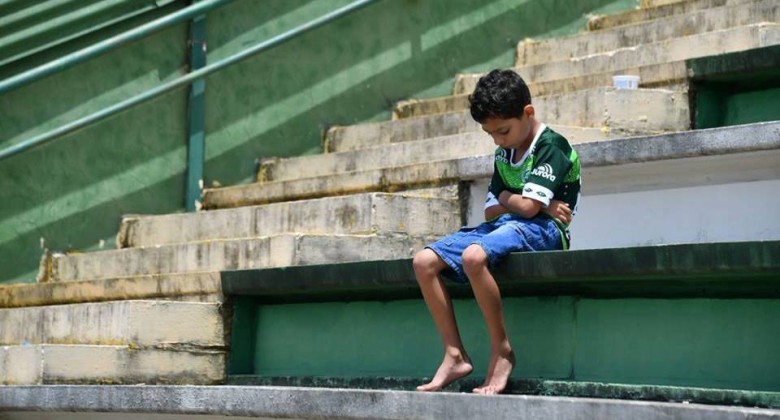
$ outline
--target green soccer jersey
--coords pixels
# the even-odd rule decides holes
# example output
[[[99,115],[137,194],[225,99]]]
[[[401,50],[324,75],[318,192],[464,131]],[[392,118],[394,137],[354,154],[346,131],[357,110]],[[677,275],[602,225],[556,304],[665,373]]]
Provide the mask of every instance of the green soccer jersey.
[[[576,152],[565,138],[542,124],[525,155],[517,163],[513,163],[515,150],[511,149],[498,148],[495,153],[494,171],[491,181],[485,206],[486,208],[498,204],[498,197],[502,191],[506,190],[541,202],[544,207],[548,206],[553,198],[567,203],[574,214],[579,199],[581,184],[579,159]],[[570,239],[568,226],[555,220],[562,234],[564,249],[568,249]],[[546,216],[546,212],[539,215]]]

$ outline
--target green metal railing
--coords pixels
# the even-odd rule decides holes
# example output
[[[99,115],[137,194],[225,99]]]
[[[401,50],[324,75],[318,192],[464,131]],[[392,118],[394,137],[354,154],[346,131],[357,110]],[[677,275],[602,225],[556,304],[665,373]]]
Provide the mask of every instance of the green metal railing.
[[[125,32],[40,66],[4,80],[0,81],[0,95],[8,92],[47,76],[59,72],[112,50],[124,44],[142,39],[152,34],[175,24],[183,22],[211,10],[226,5],[234,0],[203,0],[198,3]]]
[[[9,147],[0,151],[0,161],[49,142],[62,136],[95,123],[113,115],[148,101],[172,90],[191,83],[211,74],[259,53],[276,47],[287,41],[339,18],[359,10],[378,0],[358,0],[331,12],[207,66],[191,72],[186,75],[150,89],[133,97]],[[0,82],[0,94],[4,93],[41,78],[65,69],[128,42],[142,38],[165,27],[202,14],[206,11],[226,4],[233,0],[203,0],[185,9],[74,53],[60,59]]]

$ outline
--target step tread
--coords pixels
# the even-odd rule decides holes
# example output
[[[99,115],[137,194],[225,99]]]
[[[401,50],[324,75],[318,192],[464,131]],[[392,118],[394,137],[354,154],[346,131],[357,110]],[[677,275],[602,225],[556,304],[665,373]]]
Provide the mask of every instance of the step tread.
[[[715,31],[634,46],[623,47],[610,51],[538,64],[514,67],[513,69],[530,82],[537,83],[571,78],[587,74],[610,72],[617,72],[638,67],[673,62],[758,48],[777,44],[779,39],[780,24],[764,22],[755,24],[739,26],[728,29]],[[473,79],[478,78],[482,74],[473,74],[465,76]],[[709,46],[691,50],[690,45]]]
[[[476,179],[490,176],[493,170],[492,153],[439,161],[433,161],[422,164],[339,174],[329,177],[305,178],[294,180],[251,184],[204,190],[205,206],[217,208],[287,200],[302,199],[306,197],[343,194],[352,189],[380,191],[399,189],[413,185]],[[776,149],[780,145],[780,141],[775,134],[780,122],[771,122],[704,130],[696,130],[650,136],[642,136],[579,144],[577,148],[583,168],[645,162],[649,161]]]
[[[101,251],[79,254],[56,254],[51,256],[51,270],[40,277],[50,282],[66,282],[120,278],[156,274],[166,274],[217,271],[246,268],[277,267],[313,264],[338,261],[355,261],[375,259],[392,259],[411,255],[437,236],[387,235],[321,235],[281,234],[259,238],[213,240],[199,242]]]
[[[441,189],[437,195],[427,197],[384,193],[369,193],[299,201],[294,203],[280,203],[201,212],[163,215],[137,215],[123,217],[117,241],[120,248],[126,248],[187,243],[211,240],[251,238],[284,234],[360,234],[389,233],[438,234],[443,232],[438,226],[430,225],[419,219],[426,213],[458,213],[457,191]],[[452,227],[445,223],[447,229]]]
[[[139,413],[232,415],[266,417],[311,418],[372,418],[401,419],[417,417],[428,418],[469,419],[488,416],[492,418],[514,418],[519,412],[527,419],[562,418],[596,419],[603,418],[637,418],[641,415],[648,418],[666,417],[684,420],[706,418],[715,420],[740,418],[769,419],[780,418],[778,410],[743,407],[729,407],[658,402],[519,395],[496,396],[488,398],[459,393],[425,393],[401,391],[249,386],[150,386],[130,387],[103,385],[98,386],[60,387],[52,386],[8,387],[0,396],[0,407],[10,411],[35,410],[66,412],[132,412]]]
[[[695,1],[681,1],[670,4],[638,8],[624,12],[607,15],[596,16],[590,19],[588,23],[588,30],[593,31],[598,31],[630,24],[643,21],[661,19],[678,14],[718,7],[748,3],[756,0],[697,0]]]
[[[532,395],[553,397],[598,398],[644,401],[687,402],[686,403],[767,408],[780,408],[780,392],[751,391],[746,390],[653,385],[642,385],[577,381],[551,380],[523,378],[510,380],[504,393],[508,395]],[[417,378],[405,377],[364,377],[352,378],[330,377],[271,377],[252,375],[229,375],[227,384],[243,386],[273,386],[292,387],[414,391],[417,386],[431,379],[426,377]],[[483,382],[483,378],[468,378],[459,380],[445,388],[444,392],[469,393]]]
[[[777,22],[779,9],[773,0],[757,0],[749,4],[724,6],[673,15],[661,20],[646,21],[600,31],[583,32],[565,37],[538,40],[530,39],[519,42],[517,48],[517,58],[515,66],[538,64],[607,52],[615,49],[656,42],[661,42],[675,38],[687,36],[764,22]]]

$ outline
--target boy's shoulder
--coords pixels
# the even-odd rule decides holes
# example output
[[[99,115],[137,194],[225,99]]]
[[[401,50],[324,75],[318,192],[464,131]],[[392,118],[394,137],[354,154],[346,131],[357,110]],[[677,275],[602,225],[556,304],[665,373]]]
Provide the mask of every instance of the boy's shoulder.
[[[565,151],[571,150],[571,144],[564,136],[553,130],[549,127],[545,126],[542,132],[539,137],[539,139],[534,146],[535,146],[533,152],[541,147],[546,146],[552,146],[557,147]]]

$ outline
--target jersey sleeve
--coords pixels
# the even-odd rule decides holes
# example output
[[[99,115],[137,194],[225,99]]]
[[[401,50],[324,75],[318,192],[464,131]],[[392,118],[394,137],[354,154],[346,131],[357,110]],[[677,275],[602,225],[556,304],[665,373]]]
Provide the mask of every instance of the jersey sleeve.
[[[539,146],[539,150],[535,153],[535,157],[532,169],[527,178],[523,189],[522,196],[536,200],[542,203],[544,207],[548,206],[554,197],[554,194],[562,184],[572,164],[569,159],[560,148],[551,143],[545,143]]]
[[[487,194],[485,205],[484,209],[500,204],[498,198],[501,192],[507,189],[498,171],[497,165],[494,162],[494,169],[493,173]]]

